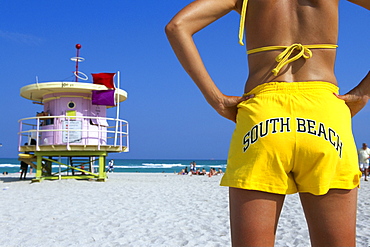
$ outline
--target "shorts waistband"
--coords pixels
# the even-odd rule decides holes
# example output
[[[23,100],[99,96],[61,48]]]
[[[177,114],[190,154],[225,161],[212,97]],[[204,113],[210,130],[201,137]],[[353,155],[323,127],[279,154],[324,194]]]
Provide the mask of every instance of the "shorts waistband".
[[[254,94],[265,93],[269,93],[269,92],[273,93],[276,92],[285,93],[283,92],[290,93],[299,92],[306,91],[306,92],[318,90],[327,90],[333,93],[339,93],[339,87],[331,83],[322,81],[308,81],[304,82],[270,82],[261,84],[256,87],[249,92],[244,94],[244,96]]]

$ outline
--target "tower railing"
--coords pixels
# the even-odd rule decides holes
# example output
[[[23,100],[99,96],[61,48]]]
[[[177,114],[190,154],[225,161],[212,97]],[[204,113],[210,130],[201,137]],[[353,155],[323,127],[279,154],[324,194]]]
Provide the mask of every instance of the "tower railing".
[[[35,117],[31,117],[18,120],[19,124],[18,141],[18,152],[48,150],[83,150],[87,147],[96,150],[103,150],[115,152],[127,152],[129,149],[129,126],[127,121],[119,119],[102,117],[88,116],[39,116]]]

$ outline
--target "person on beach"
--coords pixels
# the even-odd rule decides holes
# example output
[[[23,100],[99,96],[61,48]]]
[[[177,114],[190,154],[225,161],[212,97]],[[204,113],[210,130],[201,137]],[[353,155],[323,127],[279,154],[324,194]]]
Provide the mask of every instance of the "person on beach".
[[[28,164],[26,162],[22,161],[21,160],[20,167],[21,169],[20,180],[22,179],[26,179],[26,176],[28,168]]]
[[[178,173],[176,174],[180,175],[187,175],[185,173],[185,169],[183,169]]]
[[[359,162],[360,171],[364,174],[364,180],[367,181],[368,181],[367,177],[369,172],[369,166],[370,150],[367,145],[366,143],[363,143],[361,148],[358,150]]]
[[[179,61],[203,94],[208,103],[222,116],[237,123],[230,145],[227,167],[220,184],[229,188],[231,237],[233,246],[273,246],[279,217],[286,194],[299,193],[309,229],[312,246],[355,246],[357,189],[360,182],[360,174],[357,161],[357,152],[351,129],[351,117],[358,113],[366,104],[370,96],[370,73],[355,87],[345,95],[338,95],[339,90],[334,71],[338,34],[338,0],[196,0],[178,12],[166,26],[165,30],[169,41]],[[249,73],[243,96],[227,96],[220,91],[207,71],[192,37],[196,33],[233,10],[241,14],[239,40],[242,45],[245,33],[248,58]],[[370,0],[350,0],[351,2],[370,10]]]
[[[222,169],[220,168],[219,168],[217,173],[218,175],[222,175],[223,173]]]
[[[21,160],[20,167],[21,172],[20,176],[20,180],[21,180],[23,176],[23,179],[26,179],[26,176],[28,168],[28,164],[26,162],[22,161]],[[24,143],[25,146],[29,144],[28,143]],[[27,154],[30,152],[25,152],[25,154]],[[33,139],[34,140],[33,138],[31,141],[31,143]]]
[[[191,174],[196,174],[197,169],[196,166],[196,162],[194,161],[191,163],[192,167],[191,166],[190,171],[193,173]]]
[[[205,168],[202,168],[202,170],[200,174],[201,175],[206,175],[207,173]]]
[[[113,172],[114,172],[114,161],[112,158],[108,163],[108,167],[107,172],[110,172],[108,173]]]
[[[198,169],[197,169],[195,174],[198,175],[202,175],[200,174],[201,172],[199,167]]]
[[[215,169],[216,168],[210,168],[209,173],[208,171],[208,176],[211,177],[215,175],[217,175],[217,173]]]

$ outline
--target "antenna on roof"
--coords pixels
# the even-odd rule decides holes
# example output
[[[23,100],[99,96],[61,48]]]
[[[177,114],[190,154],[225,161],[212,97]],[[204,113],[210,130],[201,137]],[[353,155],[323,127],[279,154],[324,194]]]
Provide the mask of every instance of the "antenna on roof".
[[[75,71],[78,75],[78,66],[79,58],[78,60],[79,56],[79,52],[82,46],[80,44],[76,44],[76,46],[75,46],[77,50],[77,52],[76,59],[77,57],[76,62],[76,69]],[[76,82],[78,81],[78,77],[76,75]]]
[[[76,57],[72,57],[71,60],[76,62],[76,70],[73,72],[75,76],[75,82],[78,82],[78,78],[83,80],[87,80],[88,79],[87,75],[80,71],[78,69],[79,62],[83,62],[85,59],[81,57],[79,57],[79,51],[81,48],[82,47],[81,44],[76,44],[77,53]],[[82,75],[83,77],[79,76]]]

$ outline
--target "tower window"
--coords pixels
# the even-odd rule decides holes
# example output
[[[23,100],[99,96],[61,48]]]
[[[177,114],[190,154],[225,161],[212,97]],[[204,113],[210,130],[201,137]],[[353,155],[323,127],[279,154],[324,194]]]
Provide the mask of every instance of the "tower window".
[[[70,101],[67,106],[69,107],[67,108],[74,109],[76,105],[73,101]]]

